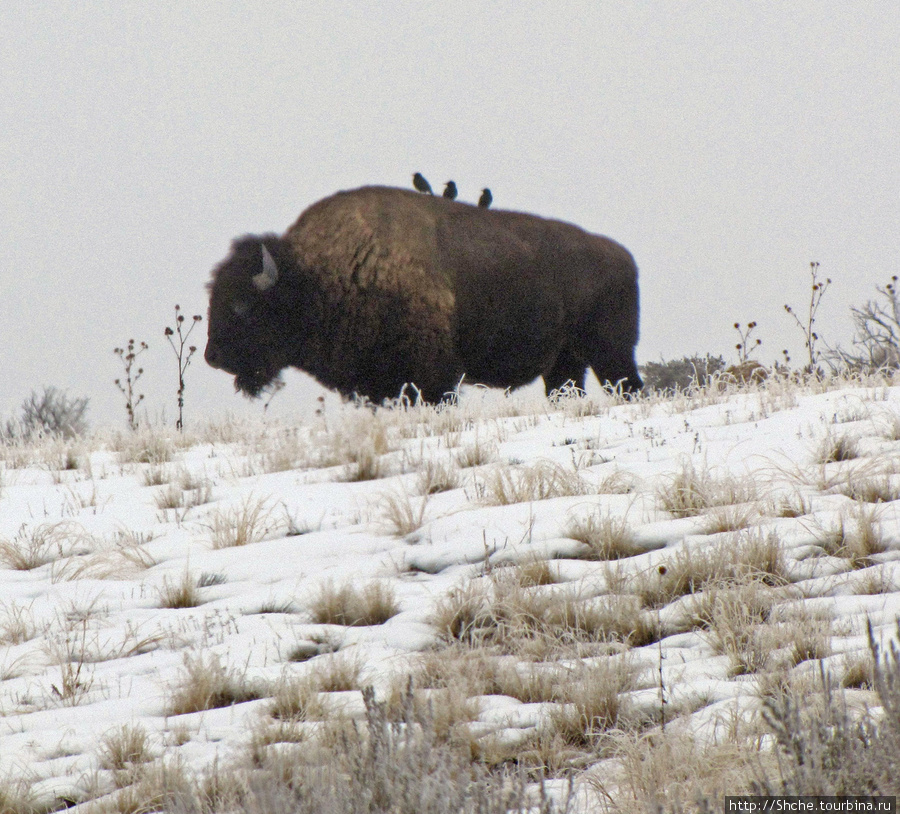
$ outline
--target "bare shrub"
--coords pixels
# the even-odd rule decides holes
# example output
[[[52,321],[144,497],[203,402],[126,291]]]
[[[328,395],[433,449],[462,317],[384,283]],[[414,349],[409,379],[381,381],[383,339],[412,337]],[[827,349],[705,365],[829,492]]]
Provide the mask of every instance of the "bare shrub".
[[[706,386],[712,376],[724,370],[726,362],[722,356],[714,357],[708,354],[704,357],[698,356],[684,357],[667,361],[649,362],[641,366],[640,370],[646,388],[671,394],[677,392]]]
[[[878,717],[867,711],[861,714],[852,711],[828,674],[822,671],[817,697],[796,697],[789,692],[764,699],[764,719],[776,738],[782,758],[778,775],[757,779],[752,793],[791,795],[896,795],[900,789],[900,647],[893,641],[885,654],[876,642],[870,625],[869,635],[874,667],[874,686],[884,714]]]
[[[900,365],[900,300],[898,300],[897,278],[895,274],[888,283],[875,289],[883,302],[878,298],[867,301],[865,305],[858,307],[851,307],[851,314],[855,329],[853,344],[858,350],[856,354],[838,349],[834,355],[838,360],[852,369],[865,371],[874,370],[897,369]]]
[[[11,439],[19,438],[30,439],[47,436],[57,436],[65,438],[71,438],[83,435],[89,430],[86,415],[89,398],[70,398],[65,392],[51,386],[45,388],[40,396],[35,391],[21,404],[19,420],[7,421],[5,436]]]
[[[384,582],[373,582],[360,589],[350,583],[339,586],[329,582],[322,585],[310,606],[310,613],[314,623],[353,626],[366,626],[383,624],[398,613],[400,608],[391,585]]]
[[[417,703],[411,690],[403,700],[378,701],[371,689],[364,690],[365,720],[360,723],[336,720],[325,726],[319,742],[293,752],[257,751],[242,791],[229,801],[229,809],[254,813],[288,811],[303,814],[367,814],[384,811],[399,814],[457,814],[463,810],[485,814],[553,814],[558,809],[541,785],[531,790],[525,774],[492,773],[472,758],[470,745],[442,736],[428,707]],[[197,814],[208,809],[197,787],[190,795],[178,798],[178,811],[184,814]],[[328,743],[327,760],[321,757],[321,743]]]

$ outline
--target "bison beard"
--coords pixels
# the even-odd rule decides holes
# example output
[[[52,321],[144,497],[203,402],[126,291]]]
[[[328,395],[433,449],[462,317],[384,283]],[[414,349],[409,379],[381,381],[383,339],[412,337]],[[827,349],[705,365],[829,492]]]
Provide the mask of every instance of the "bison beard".
[[[405,384],[414,384],[428,401],[438,401],[462,380],[502,387],[518,387],[542,375],[549,391],[571,380],[581,386],[590,366],[600,379],[634,391],[642,386],[633,357],[638,334],[637,270],[628,251],[612,241],[564,223],[525,214],[480,208],[438,197],[385,187],[367,187],[333,195],[309,207],[284,236],[249,236],[235,240],[230,256],[212,272],[206,362],[234,375],[237,390],[256,397],[288,366],[301,368],[344,395],[358,394],[376,401],[397,396]]]

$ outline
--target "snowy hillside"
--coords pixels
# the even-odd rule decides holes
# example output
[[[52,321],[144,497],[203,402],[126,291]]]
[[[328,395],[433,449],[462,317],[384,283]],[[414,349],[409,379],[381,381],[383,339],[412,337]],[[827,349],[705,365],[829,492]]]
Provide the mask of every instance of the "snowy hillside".
[[[652,744],[641,736],[661,731],[692,745],[677,761],[688,777],[669,775],[673,785],[708,780],[708,790],[746,790],[741,752],[755,753],[762,766],[773,747],[759,716],[763,698],[813,691],[824,665],[852,704],[874,704],[867,622],[882,645],[896,635],[900,604],[900,388],[872,383],[831,388],[774,381],[738,392],[702,391],[692,396],[547,400],[472,391],[456,406],[371,411],[347,406],[300,426],[222,423],[178,435],[166,428],[0,448],[0,797],[19,807],[85,803],[116,812],[163,806],[148,799],[173,777],[198,779],[210,770],[242,783],[274,753],[321,756],[338,743],[328,725],[366,717],[363,689],[399,709],[411,676],[415,702],[429,701],[434,730],[490,767],[518,765],[557,778],[575,776],[575,799],[586,809],[639,796]],[[718,778],[710,767],[713,747],[734,757]]]

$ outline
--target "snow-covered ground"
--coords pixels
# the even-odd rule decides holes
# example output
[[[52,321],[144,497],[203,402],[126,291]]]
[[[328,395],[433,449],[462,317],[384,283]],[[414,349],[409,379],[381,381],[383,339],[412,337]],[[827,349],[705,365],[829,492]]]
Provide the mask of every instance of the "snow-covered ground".
[[[560,710],[574,705],[587,668],[627,658],[622,719],[637,727],[680,715],[703,738],[758,708],[765,675],[816,676],[820,658],[839,680],[868,656],[867,620],[881,641],[896,635],[900,597],[900,388],[872,384],[831,389],[777,382],[740,392],[618,403],[611,398],[547,400],[472,391],[456,407],[374,411],[346,406],[299,426],[227,423],[178,434],[161,429],[0,448],[0,779],[25,781],[40,798],[98,799],[115,787],[107,743],[123,725],[143,727],[154,759],[180,757],[192,770],[241,760],[253,735],[272,721],[272,697],[287,680],[350,667],[354,689],[323,693],[323,709],[360,715],[364,685],[385,697],[430,660],[463,665],[466,651],[515,662],[524,676],[541,664],[558,668],[552,689],[477,695],[470,737],[510,757],[540,753],[538,732],[560,725]],[[179,715],[179,695],[201,672],[218,667],[259,698]],[[396,612],[380,625],[315,621],[340,604],[343,598],[379,597]],[[758,616],[725,626],[728,609],[745,612],[762,595]],[[680,567],[695,576],[688,589],[667,582]],[[609,760],[585,771],[602,774]],[[772,568],[761,567],[767,545]]]

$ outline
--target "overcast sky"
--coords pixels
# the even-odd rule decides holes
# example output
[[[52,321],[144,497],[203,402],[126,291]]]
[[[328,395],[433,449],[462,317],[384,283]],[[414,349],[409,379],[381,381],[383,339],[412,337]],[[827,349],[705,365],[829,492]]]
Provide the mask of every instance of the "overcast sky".
[[[614,238],[632,250],[640,269],[642,315],[638,362],[709,352],[734,360],[734,322],[758,321],[762,362],[774,361],[785,347],[799,361],[804,343],[782,305],[806,305],[811,260],[835,281],[822,303],[820,331],[830,341],[850,340],[850,310],[900,269],[900,9],[897,0],[713,2],[351,2],[307,0],[149,3],[144,0],[2,0],[0,18],[0,416],[10,416],[31,391],[50,384],[90,398],[93,423],[125,425],[123,401],[112,381],[123,372],[113,349],[131,338],[149,343],[141,389],[150,416],[172,419],[177,385],[174,358],[162,335],[177,302],[189,314],[207,314],[205,283],[237,234],[285,230],[309,204],[337,190],[373,183],[406,186],[417,169],[438,186],[452,177],[463,199],[474,201],[484,185],[493,189],[494,205],[567,220]],[[187,374],[187,421],[214,410],[260,411],[234,392],[231,377],[204,364],[205,320],[194,338],[200,350]],[[320,392],[298,373],[272,405],[283,411],[310,405]]]

